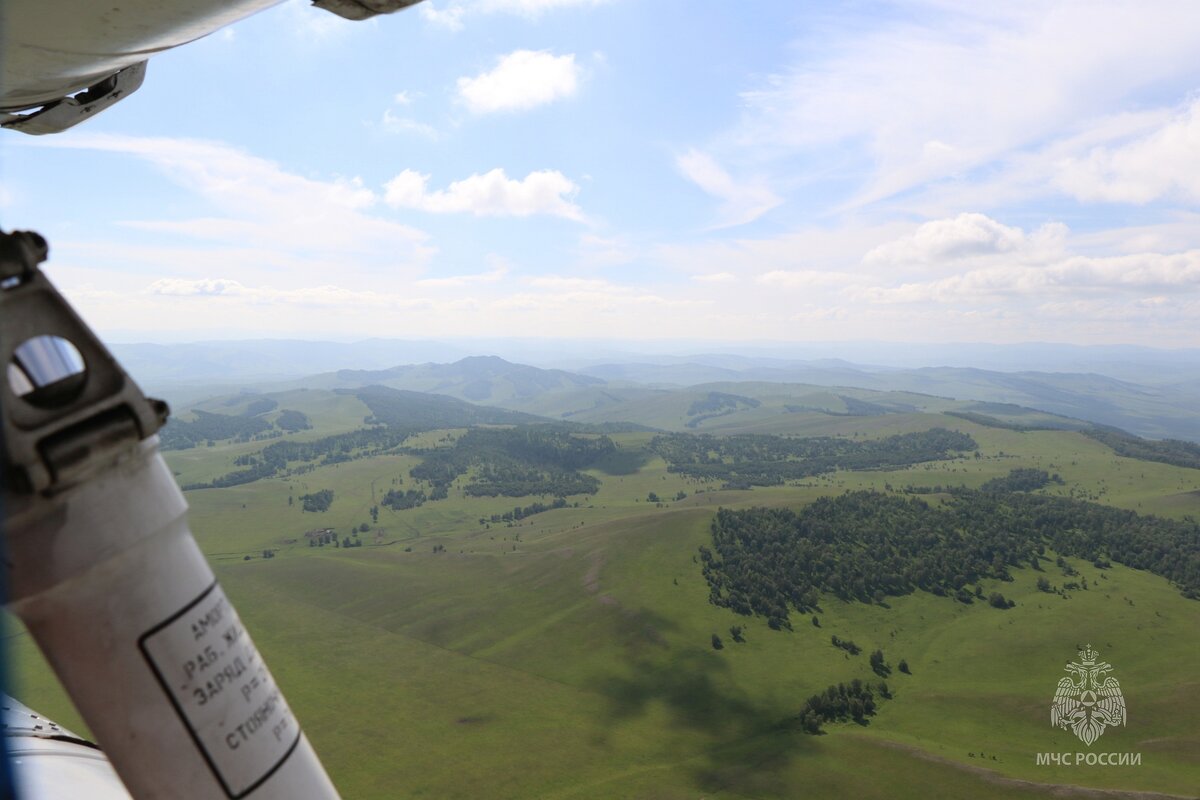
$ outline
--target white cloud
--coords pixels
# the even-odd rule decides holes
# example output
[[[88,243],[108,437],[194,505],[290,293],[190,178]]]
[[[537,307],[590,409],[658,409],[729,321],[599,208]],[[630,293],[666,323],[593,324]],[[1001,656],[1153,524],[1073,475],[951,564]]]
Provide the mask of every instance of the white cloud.
[[[385,109],[380,125],[382,129],[390,133],[404,134],[411,133],[433,140],[438,140],[438,132],[433,126],[408,118],[394,115],[389,109]]]
[[[711,273],[692,275],[691,280],[703,283],[730,283],[736,281],[736,276],[728,272]]]
[[[1083,201],[1117,202],[1143,204],[1165,197],[1175,197],[1191,203],[1200,201],[1200,100],[1195,100],[1156,130],[1126,143],[1095,147],[1085,154],[1062,159],[1057,165],[1056,184],[1066,192]]]
[[[802,289],[823,288],[844,285],[853,280],[853,276],[844,273],[815,270],[775,270],[761,274],[757,279],[757,283],[789,289]]]
[[[862,260],[867,265],[902,267],[927,266],[953,266],[964,261],[1019,254],[1021,259],[1031,261],[1061,256],[1068,228],[1060,223],[1048,223],[1029,235],[1019,228],[1005,225],[985,215],[977,213],[962,213],[952,218],[934,220],[920,225],[913,233],[871,249]]]
[[[436,4],[431,0],[427,0],[418,6],[423,19],[435,26],[454,32],[461,31],[464,26],[464,18],[470,14],[479,13],[487,14],[496,13],[506,13],[536,19],[544,13],[561,9],[590,7],[606,4],[612,0],[476,0],[468,3],[461,0],[453,0],[443,7],[440,3]]]
[[[489,12],[502,12],[513,13],[526,16],[536,16],[548,11],[569,8],[595,6],[602,5],[612,0],[478,0],[477,5],[481,10]]]
[[[1010,252],[1023,245],[1026,235],[1018,228],[1006,226],[980,213],[963,213],[952,219],[936,220],[923,224],[910,236],[874,249],[867,254],[865,261],[925,261]]]
[[[1087,129],[1097,120],[1131,104],[1138,92],[1161,89],[1164,84],[1196,86],[1200,65],[1192,56],[1200,31],[1200,16],[1188,0],[1135,5],[1070,1],[1058,3],[950,4],[937,2],[909,5],[903,15],[882,15],[872,29],[857,15],[843,29],[833,22],[796,49],[799,59],[743,96],[747,111],[730,142],[746,153],[779,163],[803,153],[802,165],[837,163],[843,174],[852,169],[861,186],[849,206],[867,204],[939,180],[957,181],[977,168]]]
[[[393,98],[393,102],[398,105],[406,106],[411,104],[415,100],[417,95],[413,94],[406,90],[402,90],[394,94]]]
[[[784,201],[770,189],[765,180],[759,179],[739,183],[708,154],[693,149],[677,157],[676,164],[681,173],[707,193],[724,201],[720,210],[721,226],[733,226],[751,222],[780,204]]]
[[[239,281],[231,279],[202,279],[192,280],[171,278],[155,281],[145,288],[144,294],[180,298],[218,298],[255,304],[279,304],[289,306],[312,306],[334,308],[400,308],[423,305],[426,301],[407,296],[369,291],[356,291],[330,285],[283,289],[266,286],[248,286]]]
[[[604,267],[629,263],[635,259],[637,255],[632,245],[625,241],[620,237],[605,237],[590,233],[585,233],[580,236],[579,245],[579,255],[583,263],[594,266]]]
[[[1200,292],[1200,250],[1174,254],[1147,253],[1135,255],[1104,257],[1070,256],[1048,265],[1019,265],[987,267],[928,282],[907,282],[897,286],[860,287],[853,292],[857,299],[881,303],[960,303],[992,298],[1009,298],[1020,301],[1060,294],[1076,295],[1080,293],[1122,295],[1168,292],[1175,293]]]
[[[582,210],[570,200],[580,188],[559,172],[548,170],[532,172],[522,180],[509,179],[503,169],[497,168],[483,174],[476,174],[451,184],[444,190],[429,191],[427,187],[429,176],[407,169],[387,183],[385,199],[390,206],[416,209],[433,213],[471,213],[477,216],[515,216],[550,215],[578,221],[584,221]]]
[[[427,278],[416,281],[414,285],[431,288],[462,288],[482,284],[494,284],[500,282],[511,270],[508,260],[494,254],[489,254],[487,261],[492,268],[488,271],[480,273],[433,278]]]
[[[712,305],[712,300],[677,296],[665,297],[661,294],[638,287],[618,284],[609,281],[554,275],[548,275],[529,279],[528,286],[539,291],[519,293],[500,298],[496,302],[496,308],[508,311],[521,311],[545,321],[553,320],[559,325],[577,327],[586,319],[588,325],[609,325],[615,317],[628,321],[629,328],[623,324],[621,329],[627,335],[636,329],[652,329],[665,321],[656,314],[681,312],[679,319],[687,319],[688,315]]]
[[[619,287],[608,280],[547,275],[531,278],[528,282],[531,286],[541,288],[600,291],[619,291]]]
[[[421,17],[433,26],[440,27],[452,32],[460,31],[464,26],[462,18],[466,9],[460,4],[452,2],[448,7],[440,8],[431,0],[426,0],[418,6]]]
[[[284,4],[282,13],[288,16],[287,25],[295,35],[311,43],[316,44],[339,40],[364,23],[347,20],[337,15],[315,7],[310,2],[291,2]]]
[[[236,276],[283,268],[310,279],[352,259],[360,270],[385,270],[394,274],[418,274],[432,253],[426,233],[376,214],[381,197],[356,177],[312,178],[289,172],[278,164],[219,142],[168,138],[77,133],[37,140],[34,146],[117,153],[148,162],[185,190],[181,198],[201,201],[216,213],[172,218],[167,211],[157,218],[120,221],[125,229],[191,239],[185,246],[161,247],[127,235],[119,245],[93,241],[71,251],[76,260],[142,263],[161,272],[167,269],[177,276],[187,270],[211,269],[211,263],[221,263]]]
[[[457,82],[459,98],[471,112],[478,114],[526,110],[574,95],[578,89],[580,73],[574,54],[556,56],[546,51],[519,50],[500,57],[495,68],[474,77],[460,77]]]

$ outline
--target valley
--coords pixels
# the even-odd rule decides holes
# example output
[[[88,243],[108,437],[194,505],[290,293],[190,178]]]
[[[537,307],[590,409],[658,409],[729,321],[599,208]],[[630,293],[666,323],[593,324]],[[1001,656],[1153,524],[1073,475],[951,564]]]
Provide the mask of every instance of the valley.
[[[258,423],[247,428],[183,411],[179,430],[227,438],[184,437],[164,455],[187,491],[192,529],[344,797],[761,798],[788,796],[927,797],[933,785],[941,796],[1005,797],[1083,796],[1084,787],[1120,797],[1191,796],[1200,774],[1200,689],[1194,669],[1200,602],[1184,596],[1200,562],[1194,531],[1200,512],[1200,470],[1145,458],[1153,442],[1120,456],[1083,422],[1018,407],[889,392],[751,383],[659,391],[625,398],[616,417],[594,412],[547,418],[406,389],[299,388],[210,399],[195,410]],[[994,569],[990,557],[934,593],[933,584],[839,592],[818,584],[805,602],[787,601],[787,620],[713,600],[710,570],[718,508],[726,515],[803,514],[822,498],[875,497],[884,505],[924,503],[931,512],[973,502],[980,490],[1155,516],[1185,532],[1175,580],[1121,563],[1137,557],[1101,537],[1096,552],[1053,550],[1050,536]],[[1108,729],[1092,748],[1050,723],[1050,706],[1064,664],[1090,643],[1113,667],[1128,706],[1128,723]],[[21,699],[69,727],[81,724],[26,636],[10,635]],[[856,682],[875,691],[874,714],[828,718],[810,733],[800,718],[811,697]],[[1038,753],[1140,753],[1136,767],[1038,764]],[[525,408],[564,402],[546,389]]]

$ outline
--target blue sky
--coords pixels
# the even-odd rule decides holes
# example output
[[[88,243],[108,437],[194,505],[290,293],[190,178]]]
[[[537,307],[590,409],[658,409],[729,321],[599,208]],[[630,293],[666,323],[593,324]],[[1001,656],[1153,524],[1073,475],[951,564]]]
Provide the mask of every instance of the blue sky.
[[[49,273],[95,327],[122,341],[237,337],[521,337],[815,341],[1042,341],[1200,346],[1200,58],[1200,15],[1192,3],[701,3],[670,0],[430,0],[402,13],[355,24],[291,1],[152,61],[142,90],[73,132],[37,139],[7,132],[1,137],[0,226],[37,228],[53,243]]]

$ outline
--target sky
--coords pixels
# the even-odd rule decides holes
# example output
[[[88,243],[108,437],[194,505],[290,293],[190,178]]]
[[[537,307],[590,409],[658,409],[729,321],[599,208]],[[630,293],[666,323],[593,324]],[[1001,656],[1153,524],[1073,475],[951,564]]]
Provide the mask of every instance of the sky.
[[[52,244],[47,273],[92,325],[115,342],[225,338],[520,337],[653,340],[1123,343],[1200,348],[1200,12],[1193,2],[857,2],[625,0],[429,0],[403,12],[355,24],[292,0],[151,61],[143,89],[71,132],[43,138],[0,131],[0,227],[38,229]]]

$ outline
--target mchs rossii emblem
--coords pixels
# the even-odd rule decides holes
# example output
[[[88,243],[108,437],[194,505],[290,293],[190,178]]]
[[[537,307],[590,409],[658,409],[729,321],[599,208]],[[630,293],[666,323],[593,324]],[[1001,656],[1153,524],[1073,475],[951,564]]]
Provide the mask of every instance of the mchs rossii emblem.
[[[1064,669],[1075,677],[1060,678],[1051,709],[1051,723],[1056,727],[1071,731],[1089,747],[1102,735],[1107,727],[1124,725],[1126,721],[1125,702],[1117,680],[1109,675],[1113,668],[1109,663],[1099,660],[1099,653],[1089,645],[1078,653],[1079,660],[1068,663]]]

